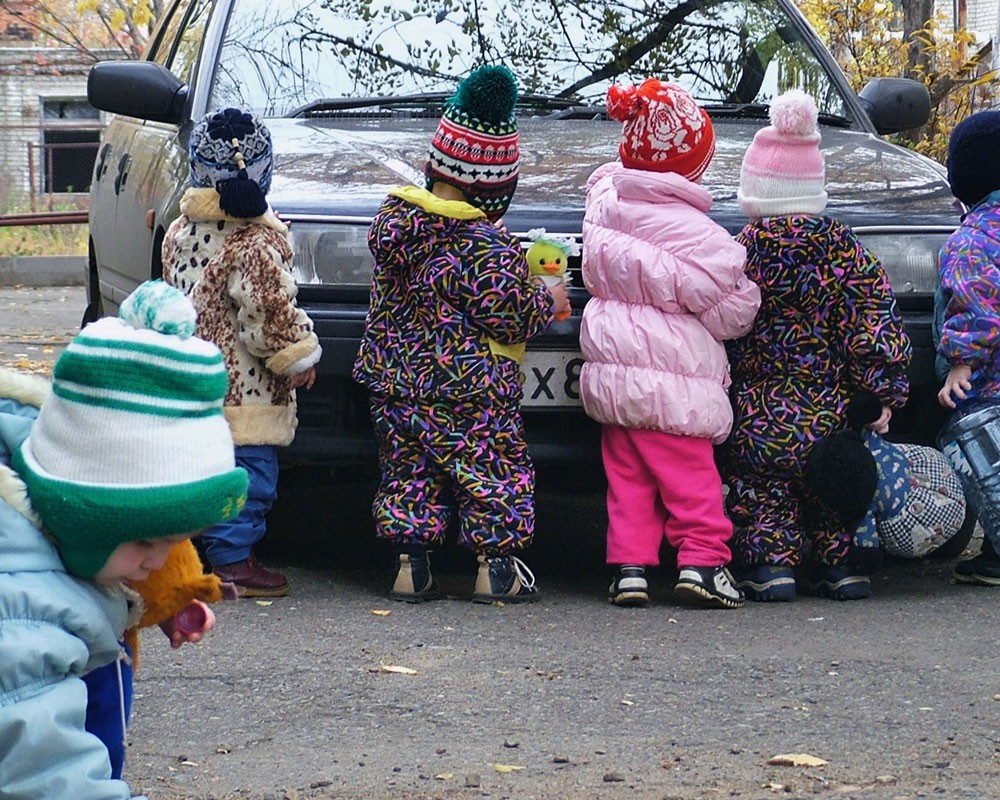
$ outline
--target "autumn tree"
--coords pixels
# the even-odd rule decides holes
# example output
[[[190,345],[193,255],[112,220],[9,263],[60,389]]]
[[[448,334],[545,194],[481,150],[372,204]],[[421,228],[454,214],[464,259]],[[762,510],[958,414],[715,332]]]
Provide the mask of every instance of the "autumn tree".
[[[151,29],[162,10],[164,0],[35,0],[34,3],[12,7],[9,13],[20,18],[25,25],[36,31],[36,43],[44,45],[70,47],[92,57],[95,61],[104,56],[102,50],[119,49],[125,57],[135,57],[141,53]]]

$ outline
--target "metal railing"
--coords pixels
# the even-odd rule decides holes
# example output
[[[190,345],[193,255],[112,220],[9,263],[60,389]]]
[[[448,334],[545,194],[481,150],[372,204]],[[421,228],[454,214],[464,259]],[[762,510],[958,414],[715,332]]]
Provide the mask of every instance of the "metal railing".
[[[0,215],[0,227],[12,226],[52,225],[57,224],[87,224],[89,217],[87,210],[74,210],[70,211],[33,212],[5,215]]]

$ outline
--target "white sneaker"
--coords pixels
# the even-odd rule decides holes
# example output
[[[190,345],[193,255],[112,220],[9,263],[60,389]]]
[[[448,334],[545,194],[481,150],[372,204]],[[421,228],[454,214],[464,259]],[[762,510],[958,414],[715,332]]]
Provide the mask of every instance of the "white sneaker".
[[[744,593],[733,584],[733,579],[725,567],[718,567],[682,567],[675,588],[675,593],[703,605],[726,608],[741,608],[745,603]]]
[[[645,576],[645,567],[637,565],[621,565],[615,578],[609,588],[609,601],[620,606],[647,606],[649,601],[647,582]]]

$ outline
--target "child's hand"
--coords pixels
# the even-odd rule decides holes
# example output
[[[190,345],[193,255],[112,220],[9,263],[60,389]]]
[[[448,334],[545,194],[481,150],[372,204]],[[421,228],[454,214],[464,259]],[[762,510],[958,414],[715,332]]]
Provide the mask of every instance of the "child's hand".
[[[315,367],[311,367],[307,370],[290,377],[291,388],[295,389],[302,388],[307,390],[311,389],[314,384],[316,376],[316,371]]]
[[[199,600],[192,600],[188,607],[179,612],[172,618],[160,624],[160,628],[169,639],[173,649],[179,648],[185,643],[196,643],[201,641],[207,633],[215,627],[216,621],[215,615],[209,606]],[[187,612],[192,612],[189,616],[202,618],[196,629],[187,629],[179,618]]]
[[[553,299],[553,318],[565,318],[571,309],[567,288],[564,282],[560,282],[548,287]]]
[[[968,365],[957,364],[952,366],[938,395],[939,402],[942,406],[953,409],[957,407],[954,399],[967,400],[967,392],[972,390],[971,378],[972,370]]]
[[[867,428],[880,435],[884,435],[888,433],[890,419],[891,421],[892,411],[890,407],[883,405],[880,417],[867,425]]]

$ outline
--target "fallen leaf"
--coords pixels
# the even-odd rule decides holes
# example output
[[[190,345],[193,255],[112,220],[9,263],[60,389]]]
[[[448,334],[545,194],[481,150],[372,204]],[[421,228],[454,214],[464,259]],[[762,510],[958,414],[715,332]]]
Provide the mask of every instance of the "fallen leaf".
[[[620,701],[621,706],[622,705],[628,706],[632,706],[634,705],[634,701],[624,699]]]
[[[453,779],[453,773],[447,772],[443,772],[445,773],[440,773],[434,776],[434,779],[443,781]]]
[[[377,616],[387,616],[391,614],[391,610],[379,609],[374,609],[370,611],[370,613]]]
[[[257,600],[255,601],[257,605],[267,607],[273,604],[273,601],[267,600]]]
[[[494,763],[492,766],[497,773],[508,773],[523,770],[527,767],[522,766],[502,764],[500,763]]]
[[[380,669],[382,672],[399,674],[414,675],[418,674],[418,671],[404,666],[380,664]]]
[[[783,766],[793,766],[816,767],[827,765],[828,762],[820,758],[804,753],[791,753],[772,756],[767,762],[768,765]]]

